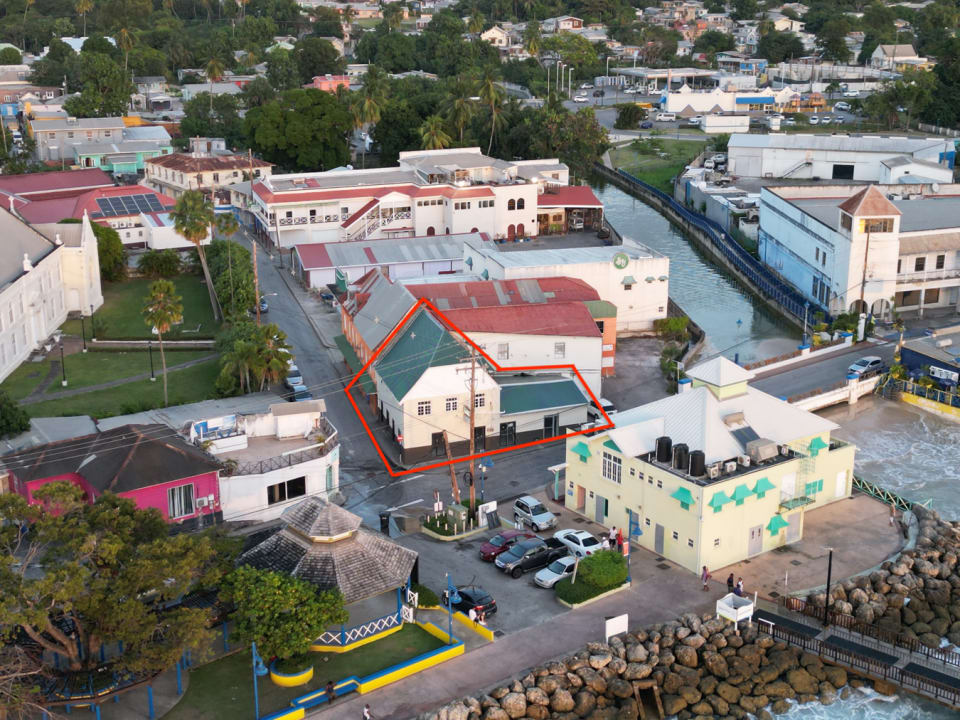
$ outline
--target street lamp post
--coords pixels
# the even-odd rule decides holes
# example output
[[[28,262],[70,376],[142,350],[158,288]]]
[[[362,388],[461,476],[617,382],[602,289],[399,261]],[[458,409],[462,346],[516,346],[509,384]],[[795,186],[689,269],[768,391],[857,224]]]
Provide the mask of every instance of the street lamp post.
[[[88,349],[87,349],[85,333],[85,328],[84,317],[81,311],[81,317],[80,315],[81,323],[82,350],[83,353],[87,353]]]
[[[825,610],[824,625],[829,627],[830,619],[830,595],[832,576],[832,563],[833,547],[827,548],[829,552],[828,559],[827,580],[825,602]]]
[[[151,375],[150,379],[152,383],[156,381],[154,370],[154,365],[152,357],[152,341],[148,340],[148,351],[150,363],[150,369]]]
[[[96,342],[95,331],[95,325],[93,321],[93,317],[94,309],[91,303],[90,308],[91,328],[91,340]]]
[[[807,330],[807,318],[809,306],[809,301],[804,301],[804,316],[803,327],[802,344],[806,345],[808,343]]]
[[[60,347],[61,366],[62,374],[62,379],[61,383],[62,387],[67,387],[68,383],[65,370],[64,353],[63,344],[61,340]]]
[[[259,720],[258,677],[266,675],[269,671],[264,664],[262,659],[257,652],[255,642],[252,642],[252,649],[253,683],[254,692],[255,720]]]
[[[453,605],[460,602],[460,597],[456,587],[453,584],[449,573],[446,574],[447,582],[447,598],[448,620],[448,645],[453,643],[452,627],[453,609]]]

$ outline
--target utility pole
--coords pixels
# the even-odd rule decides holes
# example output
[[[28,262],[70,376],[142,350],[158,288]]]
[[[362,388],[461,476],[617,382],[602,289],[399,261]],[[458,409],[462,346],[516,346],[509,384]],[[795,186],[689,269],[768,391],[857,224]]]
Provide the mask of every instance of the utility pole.
[[[258,244],[255,236],[252,240],[252,253],[255,295],[256,320],[258,328],[261,324],[260,309],[261,304],[260,298],[258,278],[257,247]],[[253,179],[252,150],[248,149],[249,176],[250,180],[251,197],[252,197]]]
[[[459,504],[461,500],[459,487],[457,483],[452,454],[447,431],[444,429],[443,434],[445,449],[448,461],[448,466],[450,471],[451,479],[452,496],[455,503]]]
[[[469,436],[469,444],[470,468],[471,478],[475,477],[475,460],[473,456],[475,452],[475,425],[476,403],[475,383],[476,359],[476,348],[471,345],[471,362],[469,420],[470,425]],[[474,512],[476,496],[475,495],[475,483],[470,482],[470,503],[471,513]]]
[[[865,247],[860,299],[862,312],[866,312],[865,307],[865,289],[867,273],[867,264],[870,241],[870,231],[868,228]],[[868,223],[871,221],[867,220],[864,222]],[[854,224],[856,221],[854,218],[853,220]]]

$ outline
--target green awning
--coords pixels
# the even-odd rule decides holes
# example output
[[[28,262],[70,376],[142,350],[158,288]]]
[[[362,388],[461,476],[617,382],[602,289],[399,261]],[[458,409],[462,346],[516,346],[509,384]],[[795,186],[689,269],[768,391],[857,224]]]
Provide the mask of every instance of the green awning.
[[[364,365],[357,354],[344,335],[339,335],[334,338],[335,343],[343,356],[346,363],[352,373],[356,374]],[[376,392],[376,386],[367,372],[364,372],[356,383],[367,396]]]
[[[818,454],[819,450],[824,449],[829,447],[827,443],[826,443],[818,436],[813,439],[809,444],[808,448],[812,456],[816,456]]]
[[[713,508],[715,512],[720,511],[723,505],[733,501],[722,491],[718,491],[713,495],[708,503],[709,506]]]
[[[770,531],[771,535],[777,535],[781,529],[786,527],[790,524],[779,515],[774,515],[769,522],[767,526],[768,531]]]
[[[738,503],[736,504],[742,504],[743,501],[753,493],[745,484],[740,484],[735,489],[732,495],[732,499]]]
[[[691,505],[695,502],[689,490],[686,487],[680,486],[669,496],[681,502],[682,504]]]
[[[571,448],[571,452],[579,456],[585,460],[590,457],[592,454],[588,446],[583,441],[577,443]]]
[[[762,477],[757,480],[753,492],[759,496],[768,491],[775,489],[775,485],[770,482],[767,477]]]
[[[633,276],[628,275],[624,277],[621,281],[621,285],[633,285],[637,283]]]
[[[489,278],[489,273],[487,269],[484,269],[481,274],[481,276],[484,280],[488,280]]]
[[[620,449],[612,439],[608,439],[603,445],[605,447],[612,450],[623,453]]]

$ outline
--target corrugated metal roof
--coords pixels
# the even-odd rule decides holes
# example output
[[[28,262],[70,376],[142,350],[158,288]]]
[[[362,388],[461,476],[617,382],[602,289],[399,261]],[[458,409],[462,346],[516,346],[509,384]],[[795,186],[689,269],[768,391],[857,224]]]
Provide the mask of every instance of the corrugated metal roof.
[[[778,133],[760,134],[736,133],[730,137],[728,149],[734,152],[737,148],[790,149],[891,153],[910,155],[921,150],[939,148],[947,151],[949,142],[944,139],[896,136],[793,133]]]
[[[427,369],[431,367],[456,364],[469,354],[452,336],[428,311],[421,309],[415,315],[395,338],[389,348],[376,362],[377,374],[384,382],[397,400],[402,400]]]
[[[587,402],[582,392],[575,382],[571,380],[548,382],[536,382],[520,384],[512,384],[501,386],[500,399],[501,414],[514,414],[583,405]]]
[[[496,306],[448,310],[445,314],[447,319],[465,333],[478,332],[559,336],[600,337],[600,332],[588,309],[580,302],[563,303],[545,303],[510,306]]]

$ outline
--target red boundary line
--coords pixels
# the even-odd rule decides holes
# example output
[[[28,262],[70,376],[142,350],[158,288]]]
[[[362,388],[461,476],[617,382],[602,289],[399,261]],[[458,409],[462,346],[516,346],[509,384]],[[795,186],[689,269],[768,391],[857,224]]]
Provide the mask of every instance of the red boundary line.
[[[421,298],[405,315],[395,328],[380,345],[346,387],[344,391],[385,466],[389,476],[398,477],[428,470],[542,444],[550,443],[591,432],[606,430],[615,426],[573,364],[502,367],[466,335],[435,306],[427,298]],[[537,440],[462,457],[451,461],[442,461],[401,471],[394,470],[375,437],[350,392],[353,386],[395,336],[409,321],[421,305],[426,305],[429,309],[446,327],[455,332],[499,371],[515,371],[561,369],[572,370],[607,422],[606,425],[567,433],[559,436]]]

